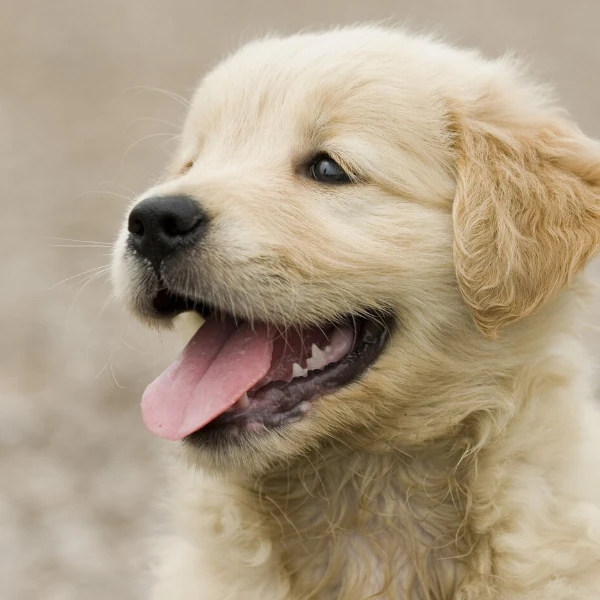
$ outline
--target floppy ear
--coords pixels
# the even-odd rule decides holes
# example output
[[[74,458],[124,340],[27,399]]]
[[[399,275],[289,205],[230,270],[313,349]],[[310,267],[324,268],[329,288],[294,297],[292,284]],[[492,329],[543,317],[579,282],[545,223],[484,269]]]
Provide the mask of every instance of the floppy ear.
[[[562,290],[600,247],[600,147],[580,132],[575,125],[555,115],[522,119],[516,124],[505,111],[494,123],[489,118],[461,117],[457,123],[456,139],[457,165],[457,188],[453,211],[455,241],[454,256],[459,289],[479,328],[488,338],[495,338],[498,328],[533,313]]]

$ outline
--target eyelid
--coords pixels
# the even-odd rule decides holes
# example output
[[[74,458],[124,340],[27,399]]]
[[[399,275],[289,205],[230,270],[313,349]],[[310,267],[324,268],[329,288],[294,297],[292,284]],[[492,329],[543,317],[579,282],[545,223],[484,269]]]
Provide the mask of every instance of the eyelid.
[[[353,168],[352,164],[347,161],[342,154],[337,152],[333,149],[326,150],[323,150],[313,155],[312,163],[320,158],[328,157],[335,161],[344,171],[347,175],[352,183],[360,183],[364,182],[364,178],[359,176],[357,173],[357,169]]]
[[[179,174],[180,176],[185,174],[192,168],[194,164],[194,160],[188,160],[188,161],[184,163],[183,167],[179,170]]]

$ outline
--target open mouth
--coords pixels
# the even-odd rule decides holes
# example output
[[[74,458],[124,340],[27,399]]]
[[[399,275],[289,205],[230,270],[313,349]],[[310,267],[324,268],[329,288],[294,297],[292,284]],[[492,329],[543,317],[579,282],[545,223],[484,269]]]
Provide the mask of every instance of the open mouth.
[[[332,393],[360,377],[381,353],[389,337],[393,322],[390,314],[349,315],[317,326],[295,327],[283,330],[270,323],[248,322],[220,312],[207,305],[162,290],[154,298],[154,310],[165,316],[173,316],[184,311],[195,310],[206,320],[173,364],[148,387],[142,399],[142,411],[145,423],[153,434],[172,440],[200,441],[203,436],[227,431],[233,434],[245,431],[252,433],[283,426],[303,418],[318,397]]]

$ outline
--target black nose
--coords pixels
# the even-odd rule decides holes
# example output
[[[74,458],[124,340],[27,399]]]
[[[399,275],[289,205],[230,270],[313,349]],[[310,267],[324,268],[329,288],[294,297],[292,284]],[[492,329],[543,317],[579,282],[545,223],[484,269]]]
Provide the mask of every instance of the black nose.
[[[186,196],[164,196],[145,199],[135,206],[129,215],[128,226],[131,246],[144,257],[150,260],[157,270],[163,259],[176,250],[190,245],[201,237],[207,220],[198,203]]]

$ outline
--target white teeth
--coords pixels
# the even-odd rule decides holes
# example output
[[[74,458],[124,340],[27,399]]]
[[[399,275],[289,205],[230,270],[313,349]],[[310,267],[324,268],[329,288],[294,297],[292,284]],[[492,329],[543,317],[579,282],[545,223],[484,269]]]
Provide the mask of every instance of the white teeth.
[[[312,344],[312,356],[306,360],[307,368],[310,370],[322,369],[326,365],[326,360],[325,352],[319,348],[316,344]]]
[[[293,378],[300,377],[306,377],[308,373],[308,369],[304,369],[297,363],[293,363],[292,372],[292,374]]]
[[[246,392],[238,401],[237,403],[240,407],[245,409],[246,408],[250,405],[250,401]]]
[[[313,355],[306,360],[306,368],[302,368],[299,363],[293,363],[292,370],[292,378],[305,377],[308,375],[309,371],[321,369],[328,364],[327,355],[327,349],[324,351],[319,348],[316,344],[312,344],[311,351]]]
[[[312,352],[312,357],[313,359],[317,359],[321,364],[324,362],[325,356],[325,352],[319,348],[316,344],[313,343],[311,348]]]

